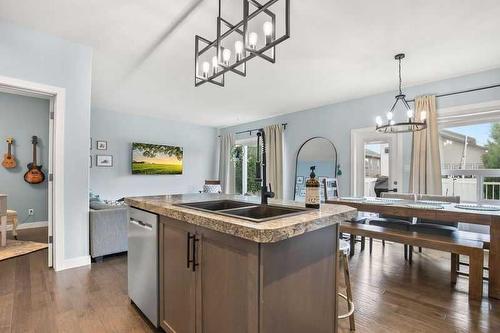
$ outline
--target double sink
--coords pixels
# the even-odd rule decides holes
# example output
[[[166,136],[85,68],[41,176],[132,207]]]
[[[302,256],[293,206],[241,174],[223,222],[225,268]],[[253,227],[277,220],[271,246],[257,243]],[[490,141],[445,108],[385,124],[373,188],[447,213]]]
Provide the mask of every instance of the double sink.
[[[226,216],[238,218],[258,223],[268,221],[274,219],[292,216],[309,212],[310,209],[295,207],[269,205],[265,205],[232,200],[217,200],[213,201],[208,201],[176,204],[179,206]]]

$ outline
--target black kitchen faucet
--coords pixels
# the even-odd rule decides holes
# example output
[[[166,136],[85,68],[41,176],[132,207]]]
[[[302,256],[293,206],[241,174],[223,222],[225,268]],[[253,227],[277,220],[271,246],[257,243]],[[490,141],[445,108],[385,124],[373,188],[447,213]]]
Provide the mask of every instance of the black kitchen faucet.
[[[258,160],[256,168],[256,180],[261,182],[261,204],[266,205],[268,204],[268,198],[274,198],[275,194],[272,192],[271,183],[268,190],[267,183],[266,160],[266,154],[265,135],[264,130],[260,129],[257,133],[257,142]],[[260,150],[260,140],[262,137],[262,150]],[[261,158],[259,159],[260,152],[262,152]]]

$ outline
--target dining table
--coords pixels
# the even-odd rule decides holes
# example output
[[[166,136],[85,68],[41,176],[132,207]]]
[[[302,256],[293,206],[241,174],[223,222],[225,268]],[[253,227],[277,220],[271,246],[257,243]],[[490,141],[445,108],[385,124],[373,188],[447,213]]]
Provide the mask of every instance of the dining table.
[[[458,204],[445,202],[418,200],[414,201],[391,198],[369,198],[343,197],[329,199],[325,203],[346,205],[355,208],[361,212],[367,212],[412,218],[413,217],[427,220],[431,220],[463,223],[489,226],[490,241],[488,266],[489,272],[488,297],[496,299],[500,299],[500,206],[496,206],[487,204]]]

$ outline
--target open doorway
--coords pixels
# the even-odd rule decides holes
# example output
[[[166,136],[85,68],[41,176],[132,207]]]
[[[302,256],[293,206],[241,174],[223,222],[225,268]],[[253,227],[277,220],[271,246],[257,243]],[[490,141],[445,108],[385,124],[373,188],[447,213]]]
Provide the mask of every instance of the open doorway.
[[[32,122],[36,125],[32,129],[28,139],[29,145],[25,142],[26,133],[20,133],[22,146],[15,147],[13,151],[23,156],[28,150],[29,159],[22,158],[19,162],[20,171],[13,177],[19,177],[29,186],[44,184],[36,189],[41,193],[45,191],[47,195],[39,209],[39,219],[43,220],[46,215],[46,221],[34,221],[37,210],[36,206],[32,207],[18,208],[19,213],[17,222],[25,222],[19,224],[19,229],[23,230],[30,220],[18,220],[26,213],[30,218],[32,222],[40,222],[40,226],[46,225],[45,234],[41,237],[36,233],[35,240],[45,239],[48,258],[47,262],[49,267],[59,270],[65,269],[67,265],[64,260],[64,157],[64,127],[65,89],[7,77],[0,76],[0,92],[14,101],[29,101],[17,97],[28,97],[31,102],[45,106],[36,117],[39,120]],[[31,185],[25,179],[28,162],[32,166],[41,164],[39,159],[43,154],[42,161],[45,165],[38,170],[44,172],[44,180],[38,184],[31,178]],[[27,125],[17,118],[9,121],[5,129],[0,134],[2,140],[8,136],[8,132],[14,129],[26,129]],[[42,126],[38,123],[44,123],[43,132],[39,143],[38,136],[34,131],[39,131]],[[11,199],[7,196],[7,206],[14,204],[18,205],[17,200]],[[43,139],[42,155],[40,155],[40,143]],[[7,192],[8,188],[2,187],[0,192]],[[4,141],[6,146],[2,147],[8,149],[7,142]],[[11,108],[2,111],[13,111]],[[36,148],[36,162],[34,160]],[[18,112],[22,112],[22,106]],[[16,106],[16,102],[11,105]]]
[[[366,142],[364,148],[364,156],[365,154],[364,162],[364,196],[371,197],[380,196],[381,191],[385,191],[389,190],[390,168],[389,162],[391,153],[390,148],[390,143],[386,142]]]
[[[23,253],[36,245],[27,242],[45,243],[45,245],[49,243],[49,212],[52,208],[49,204],[49,176],[50,128],[50,100],[46,99],[4,92],[0,92],[0,149],[3,153],[2,164],[0,168],[0,192],[7,195],[7,223],[9,244]],[[52,265],[51,258],[49,254],[49,265]]]
[[[403,164],[402,161],[402,137],[398,134],[388,134],[375,132],[375,128],[363,128],[351,130],[351,164],[352,168],[351,181],[351,189],[352,195],[356,196],[375,197],[386,191],[402,191]]]

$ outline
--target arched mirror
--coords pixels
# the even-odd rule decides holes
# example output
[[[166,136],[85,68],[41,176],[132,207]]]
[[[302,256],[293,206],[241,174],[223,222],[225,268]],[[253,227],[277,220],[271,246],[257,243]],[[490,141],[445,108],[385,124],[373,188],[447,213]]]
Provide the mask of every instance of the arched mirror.
[[[336,179],[338,169],[337,156],[337,151],[335,146],[330,140],[323,137],[314,137],[304,142],[297,152],[295,174],[294,201],[305,201],[305,187],[306,181],[309,177],[310,173],[310,167],[315,165],[315,174],[319,179],[322,187],[321,192],[322,201],[324,201],[325,185],[325,180],[331,180]]]

